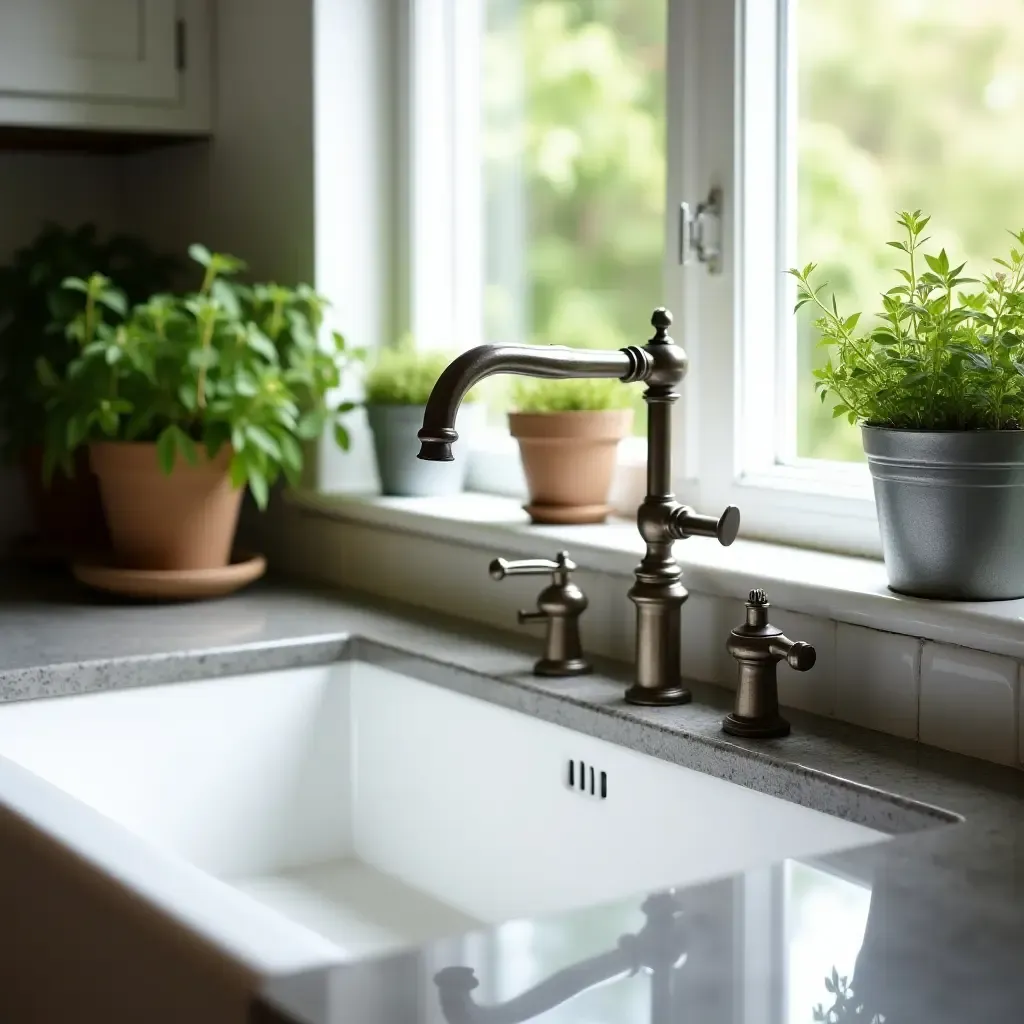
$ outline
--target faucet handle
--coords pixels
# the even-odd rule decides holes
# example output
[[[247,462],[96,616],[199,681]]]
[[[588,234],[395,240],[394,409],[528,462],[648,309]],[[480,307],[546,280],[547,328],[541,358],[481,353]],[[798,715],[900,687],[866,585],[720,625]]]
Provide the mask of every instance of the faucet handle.
[[[737,539],[740,523],[740,512],[738,507],[729,505],[719,518],[698,514],[690,506],[679,506],[670,513],[668,528],[673,540],[682,539],[692,536],[703,536],[716,538],[722,546],[729,546]]]
[[[514,561],[498,558],[490,562],[489,573],[492,579],[499,581],[513,575],[535,575],[552,573],[552,582],[538,595],[536,611],[520,610],[516,616],[520,625],[543,622],[547,627],[545,656],[534,665],[535,675],[560,677],[584,674],[592,670],[588,661],[583,657],[579,633],[579,618],[588,606],[588,600],[576,584],[571,581],[570,573],[578,567],[568,556],[568,552],[561,551],[554,560],[528,559]]]
[[[806,642],[791,640],[768,622],[769,601],[764,590],[755,589],[749,592],[744,623],[732,630],[727,645],[728,652],[739,662],[739,682],[734,710],[723,720],[723,732],[737,736],[763,738],[786,736],[790,731],[790,724],[779,714],[776,664],[783,659],[796,671],[807,671],[814,666],[816,659],[815,648]]]
[[[527,559],[511,561],[501,558],[493,559],[489,567],[489,575],[496,581],[502,580],[508,576],[521,575],[532,575],[564,573],[567,579],[569,573],[577,569],[577,565],[569,559],[568,552],[563,551],[558,554],[556,560],[542,559]]]

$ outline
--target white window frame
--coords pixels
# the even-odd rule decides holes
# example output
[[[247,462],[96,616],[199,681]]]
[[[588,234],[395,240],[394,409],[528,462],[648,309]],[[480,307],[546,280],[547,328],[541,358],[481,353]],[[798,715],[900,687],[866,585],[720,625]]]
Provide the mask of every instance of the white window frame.
[[[880,548],[874,504],[866,467],[791,458],[777,462],[778,439],[794,429],[795,397],[789,383],[776,395],[775,381],[794,381],[794,374],[780,372],[779,361],[792,357],[792,319],[779,303],[779,278],[789,241],[777,228],[787,224],[775,173],[793,174],[784,121],[772,116],[771,95],[792,109],[792,81],[779,82],[777,67],[781,50],[765,54],[763,39],[793,37],[789,0],[669,0],[666,234],[662,288],[676,319],[672,334],[686,349],[691,366],[676,413],[674,486],[681,499],[711,514],[732,503],[741,507],[744,536],[878,557]],[[404,185],[409,269],[407,323],[421,345],[439,347],[482,336],[482,260],[478,67],[457,56],[480,29],[480,5],[462,0],[402,0],[400,47],[409,72],[399,99],[400,147],[409,176]],[[723,191],[722,264],[714,275],[698,262],[680,266],[680,203],[697,204],[715,185]],[[515,443],[497,431],[471,466],[470,489],[518,495],[523,489]],[[641,440],[622,446],[625,471],[643,457]],[[646,339],[645,310],[638,310],[637,342]],[[754,103],[762,108],[755,117],[742,116]],[[769,306],[764,318],[749,313]],[[626,506],[639,496],[628,490]]]
[[[796,406],[792,392],[775,395],[775,381],[795,379],[780,372],[776,362],[792,354],[785,335],[793,329],[787,308],[776,304],[787,240],[777,226],[787,224],[779,199],[775,169],[792,172],[792,161],[779,161],[780,150],[789,144],[764,99],[778,90],[780,104],[792,104],[794,89],[779,81],[776,62],[754,46],[766,38],[795,32],[785,0],[676,0],[670,23],[671,56],[681,64],[671,97],[679,92],[682,162],[677,173],[670,164],[668,179],[680,181],[680,197],[669,196],[670,211],[686,196],[692,204],[717,185],[723,192],[722,271],[711,275],[701,263],[683,267],[681,312],[675,334],[688,350],[692,370],[683,395],[688,410],[680,420],[676,486],[680,493],[709,512],[730,503],[741,507],[744,536],[876,556],[880,554],[876,516],[866,468],[816,460],[794,460],[786,466],[775,462],[778,440]],[[758,117],[744,117],[745,109],[756,102],[766,110]],[[764,318],[750,312],[768,306]]]

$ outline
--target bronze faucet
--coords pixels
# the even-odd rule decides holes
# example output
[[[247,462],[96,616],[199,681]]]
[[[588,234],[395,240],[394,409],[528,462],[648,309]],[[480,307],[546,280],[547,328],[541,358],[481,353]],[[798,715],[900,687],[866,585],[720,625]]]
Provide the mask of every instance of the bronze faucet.
[[[560,551],[554,561],[545,559],[527,559],[515,561],[498,558],[490,562],[489,571],[491,578],[499,582],[509,576],[551,574],[551,583],[539,594],[536,611],[520,610],[517,617],[520,625],[542,623],[546,625],[545,656],[534,665],[534,674],[539,676],[564,677],[591,673],[592,667],[583,655],[579,630],[579,619],[588,606],[588,599],[570,577],[577,567],[566,551]]]
[[[656,332],[644,347],[630,346],[616,351],[534,346],[482,345],[462,353],[442,372],[429,397],[424,414],[419,458],[430,461],[452,461],[452,444],[459,438],[453,424],[465,393],[487,376],[504,373],[544,378],[617,378],[625,383],[646,382],[644,397],[649,409],[647,447],[647,495],[637,511],[637,527],[647,547],[628,595],[637,608],[635,681],[624,698],[635,705],[666,705],[687,703],[692,695],[681,685],[680,610],[688,595],[681,581],[681,569],[673,554],[673,542],[694,535],[713,537],[725,546],[735,541],[740,521],[739,509],[729,505],[719,518],[702,515],[677,501],[671,489],[671,407],[680,397],[677,388],[686,371],[686,355],[667,333],[673,319],[667,309],[658,308],[650,320]]]
[[[688,923],[683,914],[682,904],[674,890],[650,894],[641,906],[646,922],[638,932],[621,936],[615,948],[570,965],[503,1003],[489,1005],[477,1003],[472,994],[481,985],[473,969],[466,966],[452,966],[441,969],[434,977],[442,1013],[448,1024],[522,1024],[545,1015],[552,1009],[599,985],[643,972],[650,978],[650,1024],[672,1024],[682,1019],[677,979],[686,965],[690,940]]]
[[[763,589],[750,590],[746,608],[745,622],[732,630],[727,645],[728,652],[739,662],[739,677],[734,710],[723,720],[723,731],[732,735],[751,738],[785,737],[790,731],[790,723],[779,714],[777,679],[777,663],[784,659],[795,671],[807,671],[814,666],[816,659],[815,648],[806,642],[791,640],[768,622],[769,601]]]

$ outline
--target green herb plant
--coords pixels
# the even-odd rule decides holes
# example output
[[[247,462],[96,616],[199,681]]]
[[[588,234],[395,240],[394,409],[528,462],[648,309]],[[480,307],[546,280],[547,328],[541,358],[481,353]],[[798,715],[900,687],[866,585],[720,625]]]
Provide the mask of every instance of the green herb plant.
[[[898,215],[903,237],[887,244],[903,253],[905,265],[894,270],[900,281],[882,296],[877,326],[858,333],[860,313],[845,315],[822,297],[827,283],[815,286],[811,281],[816,264],[788,271],[798,282],[797,310],[811,303],[817,315],[814,323],[823,344],[833,350],[824,367],[814,370],[821,401],[834,397],[833,417],[845,416],[853,423],[904,429],[945,430],[1021,429],[1024,419],[1024,231],[1011,234],[1017,244],[1010,248],[1008,258],[995,259],[998,269],[979,280],[964,276],[965,264],[952,261],[943,248],[937,254],[922,251],[929,238],[921,237],[930,219],[917,211]]]
[[[283,474],[292,484],[298,483],[304,460],[301,442],[314,439],[332,424],[338,445],[347,449],[350,438],[341,420],[355,403],[328,404],[329,395],[340,385],[344,369],[362,353],[349,350],[341,334],[333,334],[333,352],[324,351],[317,343],[327,301],[307,285],[289,288],[274,284],[241,285],[231,278],[245,267],[240,260],[193,244],[188,253],[204,272],[198,290],[180,295],[157,293],[141,304],[129,307],[125,294],[104,274],[67,278],[63,287],[82,296],[82,309],[66,326],[66,335],[78,352],[62,373],[46,358],[39,359],[36,371],[48,397],[44,470],[50,474],[58,464],[69,470],[74,451],[91,441],[155,442],[161,469],[171,474],[178,458],[196,465],[201,451],[213,458],[226,444],[231,446],[230,476],[234,487],[248,485],[259,507],[267,505],[270,486]]]
[[[94,225],[86,224],[70,229],[47,223],[31,243],[17,250],[7,266],[0,268],[0,426],[4,439],[4,455],[15,459],[31,446],[44,443],[47,397],[36,374],[36,362],[43,357],[57,374],[63,374],[79,349],[65,337],[64,327],[84,308],[83,293],[61,287],[67,277],[82,277],[97,272],[117,279],[130,304],[138,303],[149,295],[168,288],[178,261],[157,253],[140,239],[126,234],[102,238]],[[118,313],[108,309],[108,322],[117,322]]]
[[[417,351],[411,338],[406,337],[398,345],[381,348],[366,375],[365,384],[365,400],[367,405],[396,405],[419,406],[425,405],[437,379],[453,357],[453,353],[434,351]],[[477,396],[471,391],[464,400],[473,402]]]
[[[531,378],[515,378],[512,389],[513,409],[518,412],[529,413],[553,413],[575,411],[597,411],[628,408],[635,403],[635,389],[626,386],[617,379],[574,379],[554,380]]]

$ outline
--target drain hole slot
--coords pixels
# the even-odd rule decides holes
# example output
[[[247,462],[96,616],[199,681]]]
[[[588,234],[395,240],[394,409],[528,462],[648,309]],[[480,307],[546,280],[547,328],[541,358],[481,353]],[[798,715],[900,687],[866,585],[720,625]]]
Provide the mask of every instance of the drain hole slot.
[[[569,789],[601,799],[606,799],[608,790],[608,778],[606,772],[586,763],[580,759],[569,759],[566,767],[565,782]]]

